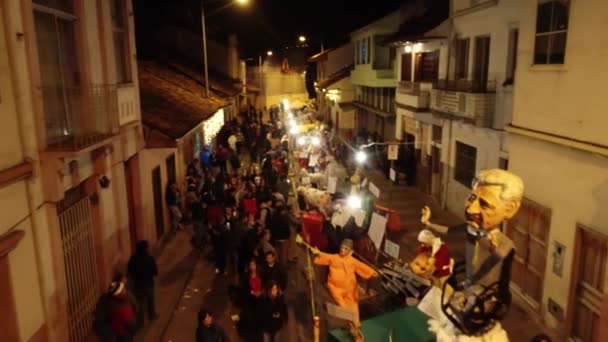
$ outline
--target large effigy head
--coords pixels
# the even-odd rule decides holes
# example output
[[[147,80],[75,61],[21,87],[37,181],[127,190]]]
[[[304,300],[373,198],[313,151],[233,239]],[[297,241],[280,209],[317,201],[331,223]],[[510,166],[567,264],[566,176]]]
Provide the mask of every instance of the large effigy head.
[[[498,227],[506,219],[512,218],[518,211],[523,197],[524,187],[522,179],[518,176],[510,172],[500,169],[490,169],[480,171],[479,174],[473,181],[471,194],[467,199],[465,203],[465,216],[468,224],[472,227],[488,231]]]

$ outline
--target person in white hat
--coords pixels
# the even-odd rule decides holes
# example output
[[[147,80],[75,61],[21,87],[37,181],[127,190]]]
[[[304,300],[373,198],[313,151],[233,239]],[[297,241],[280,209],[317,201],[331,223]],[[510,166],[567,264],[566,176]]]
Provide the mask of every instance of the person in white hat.
[[[446,244],[438,237],[436,237],[429,229],[422,229],[417,237],[420,244],[417,250],[417,256],[422,254],[429,258],[428,263],[432,265],[434,270],[433,271],[431,280],[435,286],[442,288],[444,282],[448,279],[451,274],[451,261],[449,251]]]

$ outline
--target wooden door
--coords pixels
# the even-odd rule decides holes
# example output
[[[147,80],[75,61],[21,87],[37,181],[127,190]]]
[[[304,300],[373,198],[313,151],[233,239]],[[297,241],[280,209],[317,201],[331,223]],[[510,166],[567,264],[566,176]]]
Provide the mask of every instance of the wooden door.
[[[507,222],[507,235],[514,241],[516,253],[513,262],[511,284],[513,289],[521,295],[529,305],[538,310],[542,301],[542,293],[544,280],[545,266],[548,247],[548,239],[550,227],[551,210],[529,200],[524,198],[520,209],[516,216]]]
[[[490,36],[486,36],[482,37],[475,37],[475,48],[473,78],[473,92],[485,92],[487,87],[488,79],[489,60],[490,44]]]
[[[429,52],[421,53],[416,55],[415,82],[431,82],[436,81],[438,77],[439,57],[439,50]]]
[[[175,158],[175,154],[173,154],[167,158],[166,161],[167,178],[169,183],[176,181],[176,171]]]
[[[133,172],[138,169],[135,164],[137,156],[134,156],[124,163],[125,183],[127,194],[128,216],[130,243],[132,254],[135,250],[135,245],[138,240],[136,224],[136,215],[134,189],[134,181]]]
[[[601,305],[606,284],[606,270],[608,255],[608,237],[582,226],[578,226],[576,234],[573,271],[570,297],[568,321],[570,328],[570,334],[576,341],[589,342],[599,341],[598,336],[599,330]]]
[[[163,204],[161,174],[160,166],[157,167],[152,170],[152,181],[154,201],[155,220],[156,226],[156,231],[157,239],[160,239],[164,233],[164,225]]]
[[[412,79],[411,75],[412,69],[412,53],[404,53],[406,54],[402,54],[401,73],[401,81],[411,81]]]

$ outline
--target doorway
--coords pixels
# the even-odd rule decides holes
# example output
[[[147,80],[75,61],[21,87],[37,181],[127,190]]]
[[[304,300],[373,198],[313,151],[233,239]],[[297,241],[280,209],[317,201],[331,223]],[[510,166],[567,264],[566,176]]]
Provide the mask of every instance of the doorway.
[[[490,41],[490,36],[484,36],[480,37],[475,37],[475,48],[474,63],[472,88],[472,92],[484,92],[487,90],[488,76],[489,63]]]
[[[549,235],[551,220],[551,210],[536,203],[528,199],[524,198],[517,214],[511,219],[507,221],[506,233],[514,243],[516,252],[513,260],[511,286],[530,306],[536,310],[540,310],[540,305],[542,298]]]
[[[166,160],[166,166],[168,183],[170,183],[176,181],[176,171],[175,158],[175,154],[170,155]]]
[[[608,237],[582,225],[577,225],[576,234],[573,267],[570,290],[568,317],[569,334],[574,340],[586,342],[599,341],[597,334],[600,320],[599,314],[606,281],[606,270],[608,255]]]
[[[136,222],[136,211],[135,206],[136,200],[134,194],[134,179],[133,174],[137,172],[138,168],[137,163],[137,156],[133,156],[128,160],[124,163],[125,180],[127,193],[128,217],[129,231],[131,251],[133,253],[135,250],[135,245],[138,240]]]
[[[415,79],[416,82],[432,82],[436,81],[438,77],[439,63],[439,50],[434,51],[416,54]]]
[[[403,55],[402,53],[401,70],[401,81],[405,81],[409,82],[413,79],[411,78],[412,70],[412,53],[404,53]]]
[[[159,240],[163,236],[164,232],[164,222],[162,192],[161,173],[160,166],[157,167],[152,170],[152,179],[154,203],[154,207],[156,228],[156,235]]]

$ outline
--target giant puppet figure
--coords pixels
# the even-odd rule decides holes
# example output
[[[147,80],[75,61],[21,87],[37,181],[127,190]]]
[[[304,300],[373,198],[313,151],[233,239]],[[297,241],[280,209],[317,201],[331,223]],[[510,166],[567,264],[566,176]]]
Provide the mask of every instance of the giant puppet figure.
[[[444,234],[449,229],[464,229],[466,233],[465,264],[466,274],[463,279],[452,278],[452,284],[456,290],[441,308],[450,322],[431,322],[431,328],[437,335],[437,341],[451,340],[456,341],[465,339],[470,340],[472,336],[483,336],[485,340],[498,341],[508,341],[508,337],[498,322],[505,314],[511,301],[509,286],[511,266],[514,253],[514,242],[501,231],[502,221],[512,218],[519,209],[523,195],[524,185],[520,177],[500,169],[482,170],[472,184],[472,191],[465,203],[466,225],[449,228],[429,222],[431,212],[427,206],[422,211],[422,222],[428,227]]]
[[[329,254],[321,252],[315,247],[311,249],[316,256],[314,260],[314,264],[329,266],[329,273],[327,281],[327,286],[333,298],[339,306],[344,307],[352,311],[355,316],[355,321],[351,323],[353,328],[358,331],[360,325],[359,318],[358,296],[357,275],[365,279],[379,276],[377,272],[367,265],[353,257],[353,241],[349,239],[344,239],[341,244],[340,250],[339,254]]]

